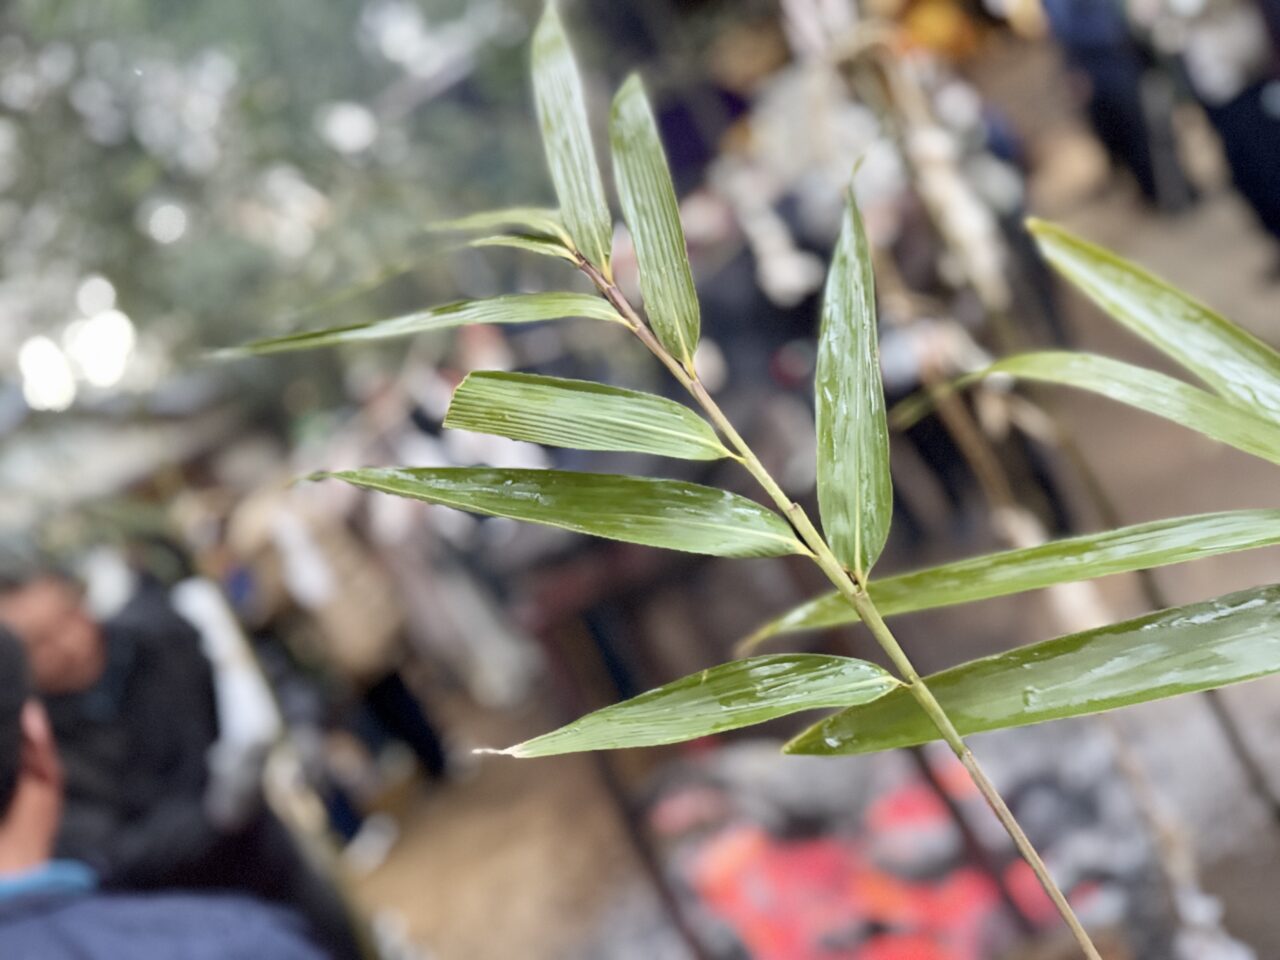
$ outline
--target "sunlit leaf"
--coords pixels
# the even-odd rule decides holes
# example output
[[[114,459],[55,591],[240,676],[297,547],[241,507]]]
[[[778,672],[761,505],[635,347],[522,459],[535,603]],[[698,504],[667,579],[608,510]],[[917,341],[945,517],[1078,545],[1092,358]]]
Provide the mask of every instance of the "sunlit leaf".
[[[820,512],[827,539],[841,563],[861,576],[868,574],[884,545],[890,525],[892,502],[887,424],[878,355],[874,287],[870,250],[855,200],[850,193],[841,234],[829,272],[824,296],[815,381],[816,427],[818,444],[817,489]]]
[[[443,468],[374,468],[315,475],[314,479],[336,478],[361,487],[481,514],[543,524],[616,540],[694,553],[732,557],[765,557],[807,552],[781,517],[756,503],[726,491],[690,483],[641,477],[545,470],[447,467]]]
[[[617,187],[624,214],[635,245],[644,304],[656,337],[671,354],[690,366],[699,338],[700,314],[674,187],[656,124],[640,78],[633,74],[623,85],[614,100],[610,131]]]
[[[962,735],[1102,712],[1116,708],[1237,683],[1280,672],[1280,587],[1273,586],[1249,590],[1024,647],[956,667],[926,678],[930,689]],[[867,706],[847,709],[811,727],[788,744],[786,752],[810,754],[862,753],[923,743],[939,737],[935,727],[905,688]]]
[[[563,224],[558,210],[530,207],[516,207],[492,211],[487,211],[432,224],[430,229],[437,232],[461,232],[484,231],[514,227],[526,229],[535,234],[559,240],[566,244],[571,244],[571,239]]]
[[[563,221],[578,250],[591,262],[608,271],[612,237],[612,223],[593,146],[581,81],[576,62],[553,0],[548,5],[533,36],[533,75],[536,103],[548,165],[560,204]]]
[[[623,323],[623,319],[609,303],[598,296],[575,293],[528,293],[453,303],[389,319],[313,331],[307,331],[256,341],[222,352],[224,356],[277,353],[400,337],[474,324],[514,324],[574,317],[581,317]]]
[[[805,710],[869,703],[900,686],[900,682],[873,663],[841,657],[785,653],[732,662],[693,674],[624,702],[597,711],[555,731],[498,752],[517,757],[537,757],[592,750],[648,746],[680,742],[757,724]]]
[[[1092,392],[1165,418],[1241,450],[1275,463],[1280,463],[1280,426],[1203,390],[1159,373],[1101,356],[1083,353],[1045,352],[1016,355],[1000,360],[975,377],[1004,373],[1019,378],[1074,387]]]
[[[504,247],[559,258],[575,263],[575,256],[571,250],[558,240],[528,235],[501,234],[482,237],[469,241],[468,245],[475,248],[490,247]]]
[[[707,460],[729,456],[708,423],[687,407],[655,395],[583,381],[515,373],[482,372],[469,375],[454,393],[444,426],[548,445],[577,449],[638,452],[686,459]]]
[[[1028,224],[1046,258],[1108,314],[1188,369],[1226,398],[1240,402],[1273,419],[1280,419],[1280,353],[1248,332],[1161,279],[1109,251],[1087,242],[1056,225],[1034,220]]]
[[[1242,510],[1160,520],[967,559],[870,582],[869,592],[879,612],[884,616],[955,605],[1025,592],[1060,584],[1180,563],[1280,543],[1280,510]],[[833,592],[804,604],[760,628],[741,648],[746,650],[775,635],[857,622],[858,616],[844,598]]]

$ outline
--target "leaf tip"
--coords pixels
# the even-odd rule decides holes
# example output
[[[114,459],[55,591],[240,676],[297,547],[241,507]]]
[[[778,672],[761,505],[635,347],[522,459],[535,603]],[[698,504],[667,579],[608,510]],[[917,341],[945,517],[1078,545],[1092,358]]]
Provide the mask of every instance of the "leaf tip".
[[[506,756],[520,758],[524,756],[520,749],[520,744],[512,747],[506,748],[476,747],[472,749],[471,754],[479,756]]]
[[[812,755],[823,751],[814,748],[813,740],[814,734],[814,728],[808,728],[783,744],[780,752],[784,755]]]
[[[1070,233],[1058,223],[1035,216],[1030,216],[1023,219],[1024,227],[1039,243],[1049,238],[1070,238]]]
[[[639,72],[631,72],[625,79],[615,95],[613,103],[615,115],[629,101],[637,96],[644,97],[646,94],[643,80]]]
[[[534,55],[536,61],[540,50],[545,49],[550,45],[568,44],[558,6],[557,0],[546,0],[541,14],[532,36],[532,44]]]

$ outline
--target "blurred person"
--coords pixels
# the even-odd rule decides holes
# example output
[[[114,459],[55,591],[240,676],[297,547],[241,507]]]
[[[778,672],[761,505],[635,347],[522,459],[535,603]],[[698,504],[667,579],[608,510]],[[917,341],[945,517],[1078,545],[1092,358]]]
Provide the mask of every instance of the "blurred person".
[[[1183,22],[1182,61],[1191,87],[1220,138],[1234,186],[1250,206],[1261,225],[1275,240],[1280,241],[1280,115],[1280,70],[1265,14],[1268,9],[1249,0],[1207,0],[1171,14]],[[1280,16],[1280,7],[1271,2],[1271,13]],[[1272,269],[1280,279],[1280,260]]]
[[[24,647],[12,634],[0,627],[0,943],[7,960],[176,960],[324,960],[324,954],[307,938],[300,920],[287,912],[240,896],[175,894],[146,897],[100,893],[96,873],[88,864],[74,860],[54,860],[54,849],[63,810],[64,781],[50,719],[31,688],[30,673],[48,668],[56,654],[42,650],[39,667],[29,671]],[[91,674],[93,656],[58,656],[69,666]]]
[[[0,620],[27,645],[36,689],[41,693],[63,754],[69,800],[58,841],[59,851],[90,863],[109,883],[135,888],[167,885],[189,862],[198,862],[213,840],[205,824],[203,802],[208,776],[205,756],[218,734],[211,673],[193,629],[169,610],[148,590],[138,595],[107,624],[96,623],[86,610],[80,585],[68,575],[34,558],[25,558],[0,576]]]
[[[294,906],[305,915],[323,944],[341,959],[358,956],[355,936],[339,892],[305,862],[284,825],[263,803],[237,830],[222,829],[211,816],[208,804],[209,756],[219,729],[212,672],[194,629],[170,607],[163,591],[145,585],[115,617],[98,624],[85,609],[80,586],[69,574],[35,556],[22,554],[0,571],[0,623],[17,635],[28,651],[34,687],[43,699],[65,770],[65,810],[56,839],[57,855],[86,863],[109,889],[213,888],[243,891]]]
[[[1189,203],[1191,189],[1171,148],[1175,141],[1168,114],[1147,109],[1143,94],[1145,65],[1142,51],[1130,32],[1122,0],[1044,0],[1044,7],[1052,34],[1064,53],[1069,70],[1085,90],[1085,105],[1089,122],[1113,164],[1125,168],[1135,180],[1146,203],[1173,212]]]

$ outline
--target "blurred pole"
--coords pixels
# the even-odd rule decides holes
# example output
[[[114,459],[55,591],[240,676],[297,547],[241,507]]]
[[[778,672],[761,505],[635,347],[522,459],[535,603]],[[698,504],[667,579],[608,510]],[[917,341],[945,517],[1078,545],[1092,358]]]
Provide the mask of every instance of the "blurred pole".
[[[650,842],[642,820],[631,801],[628,791],[607,754],[595,750],[591,756],[599,781],[605,792],[627,843],[636,859],[643,875],[672,928],[692,960],[714,960],[705,949],[684,915],[678,896]],[[547,652],[549,665],[563,702],[575,718],[590,711],[577,674],[569,665],[572,658],[562,645],[558,633],[550,637],[540,631],[539,638]],[[592,630],[579,618],[576,623],[589,637]]]
[[[1207,689],[1202,696],[1230,751],[1240,766],[1253,795],[1267,810],[1276,826],[1280,829],[1280,796],[1269,782],[1265,765],[1249,745],[1238,722],[1227,706],[1221,691]],[[1115,529],[1123,524],[1119,511],[1097,474],[1085,458],[1072,437],[1056,419],[1051,419],[1057,435],[1057,445],[1067,456],[1082,481],[1087,495],[1105,527]],[[1148,604],[1153,610],[1165,609],[1174,605],[1161,587],[1153,571],[1146,569],[1137,572],[1141,589]]]

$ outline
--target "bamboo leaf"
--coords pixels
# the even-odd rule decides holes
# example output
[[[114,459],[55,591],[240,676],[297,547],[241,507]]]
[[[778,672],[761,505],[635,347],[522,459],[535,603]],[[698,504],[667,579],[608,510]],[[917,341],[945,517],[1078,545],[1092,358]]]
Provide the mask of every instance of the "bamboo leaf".
[[[1203,390],[1161,374],[1112,359],[1085,353],[1044,352],[1017,355],[1002,359],[967,380],[1003,373],[1019,378],[1074,387],[1096,393],[1175,422],[1231,446],[1274,463],[1280,463],[1280,426]]]
[[[488,299],[457,302],[384,320],[292,334],[254,341],[219,353],[222,357],[268,354],[407,336],[461,326],[479,324],[513,324],[576,317],[626,323],[607,301],[594,295],[574,293],[529,293],[500,296]]]
[[[529,235],[500,234],[473,239],[467,245],[475,248],[490,247],[505,247],[566,260],[575,263],[575,256],[571,249],[558,240]]]
[[[640,78],[632,74],[620,89],[613,103],[610,132],[617,187],[624,215],[635,245],[644,304],[654,333],[665,348],[687,366],[691,366],[699,337],[700,311],[691,271],[676,195],[658,130]]]
[[[985,600],[1077,581],[1192,561],[1219,555],[1280,544],[1280,510],[1241,510],[1167,519],[1000,552],[873,581],[867,588],[878,610],[885,616]],[[805,603],[757,630],[739,649],[744,652],[775,635],[857,622],[859,616],[841,595],[834,592]]]
[[[1020,648],[953,668],[926,678],[930,689],[962,735],[1097,713],[1121,707],[1237,683],[1280,672],[1280,587],[1269,585]],[[929,742],[939,734],[907,690],[899,690],[870,705],[843,710],[810,728],[786,745],[787,753],[830,754],[863,753]]]
[[[583,381],[515,373],[482,372],[470,374],[455,391],[444,426],[501,436],[552,446],[591,450],[626,451],[696,460],[711,460],[729,456],[709,424],[686,406],[655,395]]]
[[[1027,223],[1046,258],[1109,315],[1185,367],[1227,399],[1242,404],[1271,419],[1280,419],[1280,353],[1253,335],[1160,278],[1109,251],[1087,242],[1056,225],[1034,220]]]
[[[579,70],[553,0],[547,6],[533,37],[533,76],[536,102],[548,164],[559,202],[563,221],[578,250],[590,261],[608,273],[612,236],[612,223],[593,146]]]
[[[694,553],[731,557],[765,557],[807,552],[781,517],[756,503],[726,491],[690,483],[641,477],[545,470],[447,467],[443,468],[375,468],[316,475],[312,479],[336,478],[360,487],[481,514],[543,524],[615,540]]]
[[[675,743],[749,726],[805,710],[869,703],[900,686],[899,682],[880,667],[864,661],[834,656],[787,654],[760,657],[727,663],[683,678],[616,705],[601,709],[553,732],[497,752],[521,758],[540,757],[583,751],[647,746]]]
[[[816,424],[818,443],[817,490],[821,517],[828,540],[840,561],[860,577],[867,575],[885,544],[891,519],[892,501],[887,423],[878,354],[874,287],[870,251],[856,202],[850,192],[841,234],[829,272],[824,298],[815,382]]]
[[[529,207],[516,207],[483,212],[432,224],[430,229],[435,232],[463,232],[486,231],[511,227],[524,228],[538,235],[559,240],[570,246],[572,242],[562,222],[559,211],[553,209]]]

